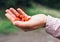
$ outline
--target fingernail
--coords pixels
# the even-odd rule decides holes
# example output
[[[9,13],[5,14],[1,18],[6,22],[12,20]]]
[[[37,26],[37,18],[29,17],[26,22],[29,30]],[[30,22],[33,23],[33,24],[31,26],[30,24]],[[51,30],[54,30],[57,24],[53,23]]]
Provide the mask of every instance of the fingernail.
[[[5,14],[6,17],[8,14]]]
[[[8,16],[10,14],[6,13],[5,16]]]
[[[4,11],[7,12],[9,10],[7,9]]]
[[[9,9],[14,9],[12,8],[11,8]]]
[[[20,10],[20,8],[17,8],[17,10]]]

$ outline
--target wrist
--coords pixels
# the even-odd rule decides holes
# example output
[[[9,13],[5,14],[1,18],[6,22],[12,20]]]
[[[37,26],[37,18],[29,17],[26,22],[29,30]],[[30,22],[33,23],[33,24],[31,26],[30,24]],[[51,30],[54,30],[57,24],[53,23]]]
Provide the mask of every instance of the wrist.
[[[44,27],[46,25],[47,17],[46,15],[42,14],[43,19],[42,24],[41,28],[42,27]]]

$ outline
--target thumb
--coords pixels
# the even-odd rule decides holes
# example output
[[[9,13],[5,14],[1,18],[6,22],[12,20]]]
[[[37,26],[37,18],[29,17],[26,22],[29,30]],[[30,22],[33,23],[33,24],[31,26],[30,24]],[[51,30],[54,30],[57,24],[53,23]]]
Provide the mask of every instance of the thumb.
[[[20,28],[26,32],[29,30],[25,29],[28,27],[28,23],[26,22],[16,21],[15,20],[14,25]]]
[[[13,24],[18,27],[19,27],[23,28],[28,26],[28,22],[17,21],[16,20]]]

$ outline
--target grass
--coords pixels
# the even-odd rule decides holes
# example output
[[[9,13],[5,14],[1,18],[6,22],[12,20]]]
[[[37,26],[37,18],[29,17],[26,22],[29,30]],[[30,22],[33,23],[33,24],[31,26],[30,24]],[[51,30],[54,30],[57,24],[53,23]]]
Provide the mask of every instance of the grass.
[[[27,14],[33,16],[31,15],[40,14],[52,15],[52,16],[60,18],[60,10],[52,9],[45,6],[40,5],[36,4],[32,4],[32,8],[28,8],[24,9],[27,11],[25,11]],[[7,34],[12,33],[16,31],[20,30],[20,29],[14,26],[11,22],[7,20],[6,17],[4,17],[3,13],[4,15],[4,11],[3,10],[1,11],[0,9],[0,16],[2,16],[2,17],[6,19],[2,19],[1,18],[0,25],[0,33]]]
[[[28,8],[26,9],[26,13],[29,15],[42,14],[50,15],[55,17],[59,17],[60,18],[59,14],[60,16],[60,10],[53,9],[46,6],[39,5],[37,4],[33,4],[32,7],[34,8]]]
[[[7,20],[3,20],[1,21],[0,22],[0,33],[7,34],[13,33],[14,32],[20,29],[16,27],[9,21]]]

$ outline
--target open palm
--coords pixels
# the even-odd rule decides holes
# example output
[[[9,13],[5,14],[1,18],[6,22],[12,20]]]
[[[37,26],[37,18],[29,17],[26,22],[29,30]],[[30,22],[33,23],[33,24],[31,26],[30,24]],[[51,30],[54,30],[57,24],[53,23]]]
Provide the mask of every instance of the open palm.
[[[40,14],[32,16],[29,16],[25,13],[19,8],[18,7],[17,11],[13,8],[8,9],[6,10],[6,14],[5,14],[8,19],[16,26],[24,30],[24,31],[28,31],[37,29],[39,27],[45,26],[44,25],[46,22],[46,16],[44,14]],[[19,14],[22,14],[28,18],[30,18],[30,20],[25,22],[19,21],[15,21],[16,16],[14,16]]]

